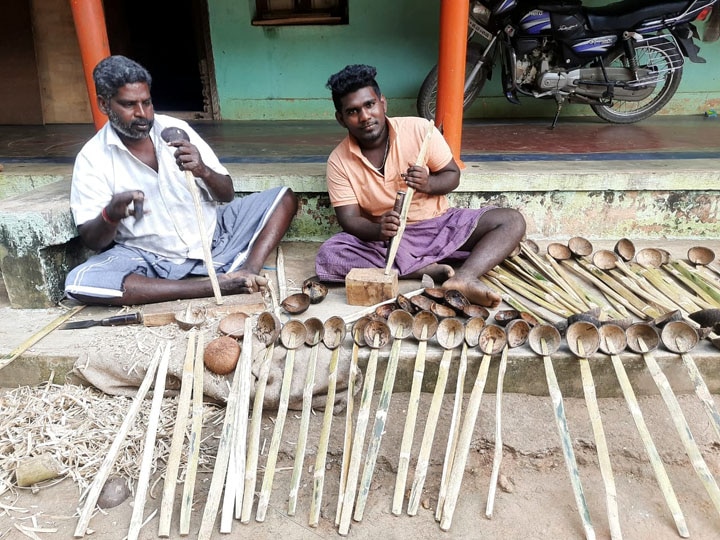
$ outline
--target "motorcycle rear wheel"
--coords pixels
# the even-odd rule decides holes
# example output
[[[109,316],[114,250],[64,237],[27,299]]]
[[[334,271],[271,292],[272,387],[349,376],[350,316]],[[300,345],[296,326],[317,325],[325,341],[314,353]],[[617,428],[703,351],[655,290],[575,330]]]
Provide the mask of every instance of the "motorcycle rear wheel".
[[[602,119],[612,123],[623,124],[633,123],[646,119],[660,111],[670,100],[678,89],[682,76],[682,66],[674,70],[667,70],[672,63],[671,56],[681,54],[671,42],[667,41],[666,44],[640,45],[635,48],[639,67],[657,71],[659,73],[657,82],[653,83],[655,87],[648,97],[640,101],[633,101],[613,100],[612,105],[591,105],[592,110]],[[624,51],[618,51],[605,59],[605,67],[629,67],[628,59]]]
[[[435,119],[437,95],[438,83],[438,67],[436,64],[426,77],[421,86],[416,103],[418,115],[429,120]],[[463,101],[463,111],[467,110],[474,101],[482,89],[487,79],[487,68],[483,65],[468,86],[466,81],[467,90],[465,91]],[[480,50],[468,44],[466,56],[466,66],[465,64],[466,75],[470,74],[475,65],[479,60],[482,54]]]

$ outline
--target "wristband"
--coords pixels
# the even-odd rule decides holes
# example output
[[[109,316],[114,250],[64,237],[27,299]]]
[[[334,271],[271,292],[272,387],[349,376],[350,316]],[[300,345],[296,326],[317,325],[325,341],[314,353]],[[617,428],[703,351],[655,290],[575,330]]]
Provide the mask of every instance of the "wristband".
[[[111,225],[117,225],[119,222],[119,220],[117,221],[112,220],[108,215],[106,207],[103,207],[101,214],[103,221]]]

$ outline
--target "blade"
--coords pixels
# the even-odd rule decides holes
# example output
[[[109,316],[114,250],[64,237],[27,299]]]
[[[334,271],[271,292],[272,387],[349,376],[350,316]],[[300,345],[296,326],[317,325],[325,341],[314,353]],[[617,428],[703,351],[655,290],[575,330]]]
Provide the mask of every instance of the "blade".
[[[66,323],[59,327],[60,330],[77,329],[86,328],[98,325],[101,325],[101,321],[97,320],[86,320],[84,321],[73,321]]]

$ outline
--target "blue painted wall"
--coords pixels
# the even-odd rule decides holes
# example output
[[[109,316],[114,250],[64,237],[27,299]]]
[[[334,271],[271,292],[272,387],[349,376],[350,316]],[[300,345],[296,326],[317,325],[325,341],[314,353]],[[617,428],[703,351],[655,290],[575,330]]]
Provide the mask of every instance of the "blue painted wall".
[[[440,0],[350,0],[349,25],[314,26],[254,27],[251,22],[255,7],[255,0],[209,0],[210,26],[221,115],[224,120],[333,119],[333,109],[325,83],[329,75],[352,63],[367,63],[378,67],[378,81],[389,102],[391,115],[415,115],[415,102],[418,90],[426,74],[437,61]],[[687,63],[681,87],[666,112],[676,114],[698,114],[710,107],[720,107],[720,42],[709,44],[701,42],[701,53],[709,62],[704,65]],[[480,98],[466,114],[466,118],[546,116],[554,111],[554,103],[525,98],[521,107],[510,105],[501,95],[498,76],[484,88]],[[587,114],[590,109],[582,106],[568,106],[563,115]],[[588,0],[587,5],[603,5],[609,2]]]

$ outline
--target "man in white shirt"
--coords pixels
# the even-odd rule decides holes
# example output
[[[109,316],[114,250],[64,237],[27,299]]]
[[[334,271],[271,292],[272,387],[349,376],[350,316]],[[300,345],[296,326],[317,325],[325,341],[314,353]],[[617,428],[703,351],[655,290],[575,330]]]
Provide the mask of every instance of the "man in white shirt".
[[[164,115],[155,115],[150,94],[151,76],[142,66],[124,56],[111,56],[101,61],[93,72],[99,108],[110,120],[81,150],[75,162],[71,192],[71,209],[81,237],[86,246],[100,252],[71,271],[66,280],[66,293],[79,301],[90,304],[128,305],[213,296],[210,279],[183,279],[192,276],[209,276],[203,261],[202,244],[192,196],[186,184],[184,170],[192,173],[200,194],[203,218],[202,228],[209,242],[220,289],[225,294],[256,292],[265,280],[258,275],[266,259],[285,234],[297,210],[297,199],[290,189],[282,187],[236,199],[231,177],[211,149],[186,122]],[[165,143],[159,134],[167,127],[181,128],[190,140]]]

